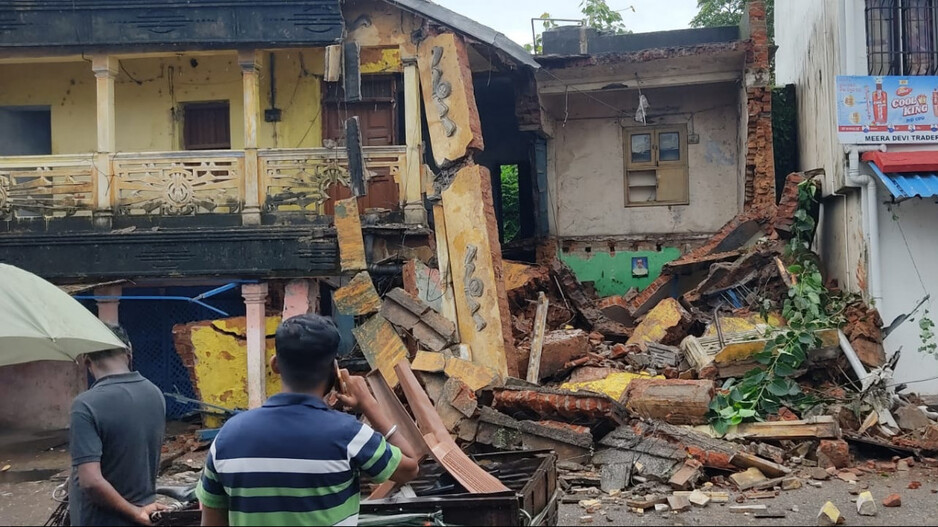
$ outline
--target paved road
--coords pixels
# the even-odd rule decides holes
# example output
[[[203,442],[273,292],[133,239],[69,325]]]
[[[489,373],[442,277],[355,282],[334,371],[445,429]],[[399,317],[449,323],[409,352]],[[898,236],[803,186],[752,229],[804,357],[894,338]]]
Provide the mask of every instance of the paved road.
[[[657,513],[652,509],[641,515],[628,511],[624,505],[605,506],[602,513],[594,513],[591,522],[579,521],[586,513],[576,504],[560,505],[560,525],[587,525],[592,526],[615,525],[671,526],[678,525],[757,525],[761,526],[780,525],[816,525],[817,514],[826,501],[830,500],[839,508],[848,526],[857,525],[938,525],[938,470],[922,470],[917,467],[908,473],[897,473],[884,477],[880,475],[865,475],[859,480],[867,482],[878,506],[878,514],[874,517],[864,517],[857,514],[855,502],[856,496],[849,494],[850,484],[839,480],[822,482],[822,488],[814,488],[806,485],[795,491],[783,491],[776,499],[750,500],[744,504],[764,504],[774,510],[786,511],[786,519],[766,519],[730,512],[728,507],[735,504],[736,494],[731,493],[731,502],[723,505],[711,504],[705,508],[679,513]],[[884,508],[881,503],[884,497],[897,492],[902,498],[902,506],[898,508]],[[913,491],[907,488],[911,481],[921,481],[922,487]]]

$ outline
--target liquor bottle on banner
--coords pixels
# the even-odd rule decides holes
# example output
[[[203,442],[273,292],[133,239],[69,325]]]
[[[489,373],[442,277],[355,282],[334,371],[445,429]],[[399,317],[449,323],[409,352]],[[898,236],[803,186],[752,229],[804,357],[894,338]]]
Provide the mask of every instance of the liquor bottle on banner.
[[[934,88],[932,98],[933,112],[936,117],[938,117],[938,88]]]
[[[882,77],[875,77],[876,88],[873,94],[873,123],[883,125],[888,122],[888,94],[883,88],[883,81]]]

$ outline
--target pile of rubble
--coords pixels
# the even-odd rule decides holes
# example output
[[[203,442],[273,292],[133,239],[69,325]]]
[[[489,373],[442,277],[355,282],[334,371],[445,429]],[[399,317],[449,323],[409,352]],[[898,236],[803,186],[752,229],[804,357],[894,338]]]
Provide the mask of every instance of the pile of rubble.
[[[394,388],[398,382],[395,365],[408,361],[446,429],[467,449],[551,449],[559,455],[563,491],[588,512],[602,509],[610,499],[641,513],[649,509],[679,511],[729,499],[728,489],[742,492],[745,499],[757,499],[833,477],[854,479],[867,468],[852,466],[850,443],[874,446],[890,458],[899,451],[907,464],[938,449],[938,426],[925,401],[899,397],[890,386],[891,363],[886,362],[878,313],[856,299],[845,304],[846,327],[818,331],[820,346],[812,350],[795,378],[819,403],[799,416],[791,407],[734,427],[721,437],[709,424],[713,399],[727,379],[738,378],[760,365],[753,359],[786,324],[778,313],[794,280],[783,262],[803,175],[792,174],[777,209],[747,212],[732,220],[705,244],[668,265],[648,289],[602,300],[557,259],[539,266],[504,261],[501,276],[510,307],[511,349],[517,373],[506,378],[472,356],[475,350],[461,343],[458,325],[418,287],[405,285],[380,297],[363,271],[335,296],[343,313],[371,317],[354,331],[368,363]],[[771,515],[764,505],[739,504],[731,511]]]

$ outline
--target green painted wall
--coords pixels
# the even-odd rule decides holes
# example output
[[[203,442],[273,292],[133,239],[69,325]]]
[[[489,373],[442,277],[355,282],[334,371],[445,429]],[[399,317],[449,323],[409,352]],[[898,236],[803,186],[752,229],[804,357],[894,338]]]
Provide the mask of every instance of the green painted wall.
[[[583,258],[580,254],[561,253],[560,258],[574,273],[580,282],[593,281],[598,294],[602,297],[625,294],[628,290],[634,287],[641,291],[650,285],[661,273],[663,265],[680,257],[682,252],[677,248],[663,248],[660,252],[650,251],[624,252],[617,252],[613,255],[603,252],[599,252],[587,258]],[[638,278],[631,275],[631,263],[633,257],[648,257],[649,276]]]

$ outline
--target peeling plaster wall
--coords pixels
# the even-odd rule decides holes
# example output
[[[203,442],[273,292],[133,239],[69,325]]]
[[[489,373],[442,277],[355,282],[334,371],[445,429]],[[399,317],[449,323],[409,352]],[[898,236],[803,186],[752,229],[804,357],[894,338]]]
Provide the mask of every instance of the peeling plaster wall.
[[[52,430],[69,428],[69,417],[72,400],[85,389],[86,380],[84,368],[71,361],[40,361],[0,367],[0,428],[7,428],[27,430]]]
[[[626,294],[633,287],[640,291],[648,287],[661,273],[663,265],[680,257],[682,253],[678,247],[666,247],[659,251],[599,252],[595,254],[565,253],[561,251],[560,258],[574,273],[579,281],[589,281],[593,282],[597,292],[601,297]],[[644,277],[633,277],[632,272],[632,257],[647,257],[649,274]]]
[[[649,124],[686,124],[689,132],[699,134],[700,143],[688,145],[690,191],[690,205],[625,207],[624,134],[619,121],[611,109],[579,94],[552,96],[548,101],[550,113],[557,121],[556,134],[549,144],[549,159],[551,164],[550,193],[553,234],[562,237],[686,233],[713,233],[740,211],[740,166],[738,156],[740,114],[738,89],[731,83],[643,90],[651,106]],[[590,94],[627,115],[634,115],[638,94],[634,91]],[[642,126],[629,116],[620,121],[629,128]]]

